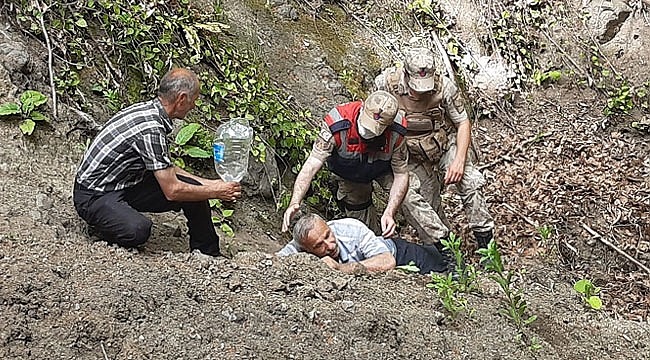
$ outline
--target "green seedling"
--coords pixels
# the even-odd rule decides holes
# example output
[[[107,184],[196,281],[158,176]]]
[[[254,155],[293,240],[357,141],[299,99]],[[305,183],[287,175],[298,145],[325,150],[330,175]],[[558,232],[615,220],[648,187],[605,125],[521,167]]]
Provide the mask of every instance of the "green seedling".
[[[542,226],[537,228],[538,233],[539,233],[541,238],[543,242],[545,242],[551,237],[553,229],[553,226],[549,225],[544,225]]]
[[[551,82],[556,82],[560,80],[562,75],[562,72],[558,70],[555,70],[544,72],[537,70],[535,70],[532,75],[532,79],[535,85],[540,86],[543,84]]]
[[[526,316],[527,304],[522,295],[522,291],[518,289],[514,288],[513,281],[514,272],[505,270],[500,253],[494,240],[491,240],[486,249],[479,249],[477,252],[482,256],[480,262],[485,265],[485,270],[491,273],[490,278],[498,284],[506,296],[505,307],[501,312],[513,321],[517,328],[521,330],[525,326],[536,320],[536,315]]]
[[[452,318],[455,318],[459,312],[467,308],[467,302],[462,293],[467,293],[477,289],[476,282],[477,272],[474,266],[465,263],[464,256],[461,250],[461,238],[456,236],[454,233],[450,233],[449,238],[441,240],[444,250],[450,251],[454,257],[455,265],[454,273],[450,273],[445,276],[437,274],[432,274],[431,282],[426,286],[436,290],[441,302]]]
[[[22,133],[26,135],[30,135],[33,133],[36,123],[42,121],[47,121],[47,117],[42,113],[36,110],[47,102],[47,97],[38,91],[28,90],[21,94],[19,104],[10,102],[0,105],[0,117],[6,117],[17,116],[24,120],[19,126]]]
[[[532,352],[536,352],[542,349],[542,345],[540,343],[538,338],[536,337],[532,337],[530,341],[529,350]]]
[[[601,289],[593,285],[591,281],[586,279],[581,279],[574,284],[574,288],[577,292],[581,294],[583,299],[592,309],[599,310],[601,309],[603,305],[601,300],[598,295]]]
[[[396,266],[396,269],[401,270],[408,273],[418,273],[420,272],[420,268],[416,266],[415,262],[411,261],[406,265],[404,265]]]
[[[473,265],[465,263],[463,252],[461,250],[461,238],[456,236],[453,232],[450,234],[448,239],[442,239],[441,242],[444,250],[449,250],[453,255],[455,262],[455,271],[457,275],[457,281],[460,292],[470,292],[476,289],[476,283],[477,271]]]
[[[467,303],[460,292],[459,285],[457,281],[453,279],[453,275],[451,273],[445,276],[437,274],[432,274],[431,282],[426,285],[429,288],[435,289],[440,300],[443,306],[449,313],[452,319],[456,317],[460,312],[466,309]]]
[[[234,210],[230,209],[224,209],[221,201],[217,199],[210,199],[209,201],[210,207],[216,211],[220,215],[212,216],[212,223],[219,226],[219,227],[224,234],[230,237],[234,237],[234,231],[228,223],[228,219],[234,214]]]

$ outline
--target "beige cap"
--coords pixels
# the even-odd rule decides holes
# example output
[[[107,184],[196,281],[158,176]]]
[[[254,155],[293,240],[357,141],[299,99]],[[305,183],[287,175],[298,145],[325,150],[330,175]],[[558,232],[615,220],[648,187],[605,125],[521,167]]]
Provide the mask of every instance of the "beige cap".
[[[386,128],[392,124],[398,111],[398,100],[388,92],[379,90],[381,91],[376,91],[369,95],[363,105],[362,111],[358,120],[361,126],[370,131],[376,135],[382,134]]]
[[[426,48],[414,48],[405,59],[405,69],[408,75],[408,86],[413,90],[417,92],[425,92],[433,90],[435,87],[435,72],[436,72],[434,55],[432,51]]]

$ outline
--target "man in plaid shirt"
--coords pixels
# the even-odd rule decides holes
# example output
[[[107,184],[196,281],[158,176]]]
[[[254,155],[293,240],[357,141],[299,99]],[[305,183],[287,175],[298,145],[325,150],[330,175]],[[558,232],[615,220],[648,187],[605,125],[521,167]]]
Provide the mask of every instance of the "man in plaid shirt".
[[[207,179],[192,175],[174,165],[170,160],[167,136],[172,130],[172,118],[183,119],[194,106],[199,94],[199,83],[196,74],[187,69],[177,68],[171,70],[162,78],[157,99],[135,104],[119,112],[108,121],[87,150],[77,172],[74,188],[73,201],[78,214],[90,225],[99,231],[108,242],[127,247],[137,247],[146,242],[150,235],[152,222],[140,212],[161,212],[182,210],[188,222],[191,249],[207,255],[220,256],[219,239],[211,220],[211,212],[208,199],[219,199],[231,201],[241,196],[241,189],[238,183]]]

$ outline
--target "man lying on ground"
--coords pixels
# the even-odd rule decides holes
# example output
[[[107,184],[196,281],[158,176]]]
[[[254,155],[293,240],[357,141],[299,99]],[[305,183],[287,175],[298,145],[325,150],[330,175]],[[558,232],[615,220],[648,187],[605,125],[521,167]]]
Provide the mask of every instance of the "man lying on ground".
[[[301,252],[310,253],[319,257],[331,268],[347,273],[351,273],[363,268],[372,273],[385,272],[401,265],[407,265],[412,261],[419,268],[421,274],[427,274],[431,272],[443,272],[447,271],[449,263],[434,246],[423,246],[397,238],[389,239],[377,236],[364,224],[360,221],[352,218],[339,219],[326,222],[319,216],[315,214],[309,214],[298,220],[293,229],[293,240],[275,254],[279,256],[285,256]]]

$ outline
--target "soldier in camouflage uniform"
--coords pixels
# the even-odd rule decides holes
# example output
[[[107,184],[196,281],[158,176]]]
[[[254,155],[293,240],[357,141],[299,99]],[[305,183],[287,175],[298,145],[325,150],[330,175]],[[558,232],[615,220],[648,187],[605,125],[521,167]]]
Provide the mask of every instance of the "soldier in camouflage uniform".
[[[338,184],[337,199],[345,210],[346,216],[355,218],[363,222],[378,235],[389,237],[394,234],[396,226],[394,218],[408,189],[408,152],[405,145],[406,121],[398,110],[398,100],[387,91],[376,91],[368,96],[365,102],[357,101],[337,106],[326,115],[320,132],[314,143],[312,151],[302,168],[295,181],[291,201],[284,215],[282,231],[288,231],[290,223],[309,188],[311,180],[321,167],[325,164],[332,173],[332,177]],[[372,198],[373,181],[390,193],[386,208],[379,220]]]
[[[407,115],[407,146],[409,154],[410,186],[404,201],[402,209],[408,221],[417,231],[424,244],[436,243],[449,235],[449,226],[441,206],[440,194],[444,185],[455,184],[461,197],[471,228],[480,247],[485,247],[493,236],[494,221],[487,209],[486,203],[480,189],[486,181],[467,155],[471,140],[471,125],[466,112],[463,99],[454,83],[447,77],[440,74],[435,65],[434,55],[429,49],[417,48],[407,56],[404,67],[390,67],[378,76],[375,81],[377,88],[390,92],[398,99],[400,107]]]

